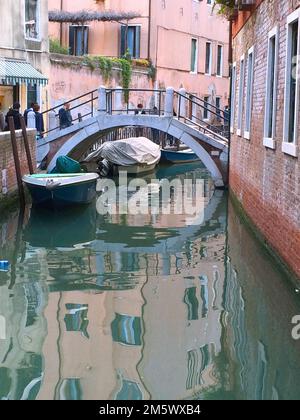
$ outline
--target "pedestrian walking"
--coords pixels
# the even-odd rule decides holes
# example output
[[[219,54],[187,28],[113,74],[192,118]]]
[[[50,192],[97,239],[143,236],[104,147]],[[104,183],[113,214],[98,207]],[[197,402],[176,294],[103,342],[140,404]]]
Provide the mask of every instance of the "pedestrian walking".
[[[6,126],[6,130],[10,129],[9,128],[9,122],[8,124],[9,117],[13,117],[15,128],[16,130],[20,130],[21,129],[20,116],[21,116],[20,111],[20,107],[21,107],[19,102],[15,102],[13,105],[13,107],[9,109],[8,113],[6,115],[5,120]]]
[[[70,110],[70,103],[66,103],[59,111],[59,117],[60,125],[60,129],[64,129],[71,126],[72,124],[72,118]]]
[[[37,139],[42,138],[43,138],[44,127],[44,123],[43,116],[40,112],[40,107],[37,103],[33,105],[33,110],[35,114],[36,121]]]

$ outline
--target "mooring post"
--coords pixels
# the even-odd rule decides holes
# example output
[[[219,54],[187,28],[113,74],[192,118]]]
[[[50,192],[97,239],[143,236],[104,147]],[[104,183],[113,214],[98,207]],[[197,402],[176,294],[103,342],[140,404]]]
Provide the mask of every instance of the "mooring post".
[[[22,181],[21,168],[18,152],[17,145],[16,137],[14,120],[13,117],[9,117],[8,120],[9,128],[11,136],[11,141],[14,159],[15,165],[16,175],[18,187],[20,202],[21,207],[25,207],[25,197],[23,183]]]
[[[25,121],[23,116],[20,116],[20,120],[23,137],[25,148],[27,158],[28,166],[29,171],[31,175],[34,174],[34,170],[32,162],[31,153],[28,140],[27,131]]]

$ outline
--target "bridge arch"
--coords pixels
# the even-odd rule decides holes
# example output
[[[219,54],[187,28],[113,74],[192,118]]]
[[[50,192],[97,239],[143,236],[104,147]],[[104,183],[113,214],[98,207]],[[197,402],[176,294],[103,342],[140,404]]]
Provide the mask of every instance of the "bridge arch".
[[[211,175],[216,187],[223,188],[226,183],[220,167],[210,153],[215,150],[221,154],[228,155],[228,146],[212,139],[207,140],[207,136],[200,132],[197,132],[197,139],[194,132],[197,130],[187,128],[187,125],[172,117],[121,115],[100,115],[88,120],[88,124],[78,124],[78,130],[70,137],[69,133],[65,132],[66,139],[56,152],[51,157],[48,167],[48,171],[51,171],[55,166],[56,161],[59,156],[67,155],[78,159],[97,139],[102,134],[120,128],[128,126],[136,126],[150,128],[159,130],[176,138],[185,144],[193,150],[201,160]],[[43,146],[49,142],[51,150],[51,143],[55,141],[54,137],[53,139],[44,142]],[[59,140],[62,141],[64,133],[61,131]]]

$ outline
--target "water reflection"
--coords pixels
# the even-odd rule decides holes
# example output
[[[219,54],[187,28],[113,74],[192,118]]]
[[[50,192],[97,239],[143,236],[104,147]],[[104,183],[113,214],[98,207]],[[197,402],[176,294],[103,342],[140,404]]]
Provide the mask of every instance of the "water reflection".
[[[53,213],[32,209],[27,211],[22,234],[18,236],[18,219],[14,216],[0,224],[0,257],[12,261],[16,248],[15,281],[11,282],[13,273],[0,273],[0,315],[5,321],[5,339],[0,339],[0,399],[57,399],[61,400],[104,399],[128,400],[132,399],[251,398],[257,399],[297,397],[299,388],[297,370],[293,365],[299,365],[299,344],[290,338],[290,316],[300,312],[299,302],[283,275],[262,251],[230,209],[228,234],[227,229],[227,197],[221,192],[213,193],[210,181],[203,169],[196,166],[187,173],[185,167],[171,167],[178,178],[192,177],[205,179],[205,208],[191,225],[189,215],[130,215],[98,216],[95,205],[75,211]],[[162,168],[157,176],[175,176]],[[285,352],[281,351],[282,339],[286,344]]]

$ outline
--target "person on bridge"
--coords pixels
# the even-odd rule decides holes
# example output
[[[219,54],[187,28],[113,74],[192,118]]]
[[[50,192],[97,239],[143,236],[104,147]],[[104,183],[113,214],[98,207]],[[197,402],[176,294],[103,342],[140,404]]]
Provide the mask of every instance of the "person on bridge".
[[[137,110],[135,111],[135,115],[145,115],[146,113],[146,111],[145,111],[143,106],[140,102],[137,106]]]
[[[142,104],[140,103],[139,103],[135,112],[135,115],[145,115],[146,113]],[[136,127],[136,136],[139,137],[143,137],[144,132],[143,127]]]
[[[36,102],[33,106],[33,110],[35,113],[36,123],[37,137],[38,139],[43,137],[44,128],[44,124],[43,115],[38,111],[40,111],[40,107]]]
[[[70,110],[70,103],[66,103],[59,111],[59,117],[60,125],[60,129],[64,129],[71,126],[72,124],[72,118]]]

